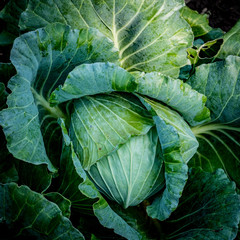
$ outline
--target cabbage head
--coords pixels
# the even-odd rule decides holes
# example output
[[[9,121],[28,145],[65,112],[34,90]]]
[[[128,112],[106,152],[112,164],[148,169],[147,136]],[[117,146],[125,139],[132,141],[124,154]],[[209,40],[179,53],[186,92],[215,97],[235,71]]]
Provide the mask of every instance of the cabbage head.
[[[205,97],[195,91],[188,85],[179,80],[171,78],[156,72],[146,74],[138,72],[131,73],[112,63],[95,63],[91,64],[84,64],[75,68],[68,76],[63,86],[58,87],[51,95],[50,100],[54,105],[73,99],[69,128],[69,135],[76,153],[82,165],[89,177],[100,191],[111,200],[115,200],[125,208],[136,205],[163,189],[165,185],[169,187],[178,183],[179,193],[187,180],[187,162],[195,154],[198,143],[188,124],[181,115],[169,107],[177,109],[194,125],[207,120],[209,116],[209,111],[204,105]],[[193,101],[185,96],[185,92],[191,92]],[[170,174],[176,174],[176,183],[171,182],[174,177]],[[192,105],[187,109],[184,104]],[[177,177],[179,170],[182,175]],[[178,90],[179,94],[175,95]],[[169,182],[165,181],[169,178]]]

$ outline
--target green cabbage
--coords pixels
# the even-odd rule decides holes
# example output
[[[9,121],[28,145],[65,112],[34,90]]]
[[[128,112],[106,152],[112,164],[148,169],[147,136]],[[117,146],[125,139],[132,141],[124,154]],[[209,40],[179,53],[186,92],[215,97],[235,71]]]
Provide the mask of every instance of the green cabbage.
[[[239,183],[240,175],[240,104],[240,63],[238,38],[240,30],[239,22],[226,34],[209,26],[207,18],[185,7],[184,0],[125,0],[20,0],[11,0],[1,12],[0,17],[6,24],[0,35],[0,45],[12,47],[8,63],[0,63],[0,203],[0,228],[6,230],[1,237],[8,239],[30,238],[39,239],[140,239],[234,239],[237,235],[240,212]]]

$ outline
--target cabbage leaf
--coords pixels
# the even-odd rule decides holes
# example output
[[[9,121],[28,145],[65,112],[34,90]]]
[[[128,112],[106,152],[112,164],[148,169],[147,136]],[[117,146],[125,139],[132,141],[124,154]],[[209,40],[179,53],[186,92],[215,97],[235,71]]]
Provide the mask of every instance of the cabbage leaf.
[[[189,60],[187,59],[186,48],[190,47],[192,43],[193,37],[190,26],[181,18],[178,10],[184,5],[184,0],[163,0],[150,2],[146,0],[125,1],[119,0],[100,1],[94,0],[76,0],[72,1],[66,0],[40,0],[30,0],[27,9],[21,16],[20,25],[22,30],[31,30],[45,26],[49,23],[57,22],[69,25],[75,29],[80,29],[84,27],[92,27],[96,28],[108,37],[114,42],[114,46],[119,50],[119,57],[122,67],[129,71],[135,71],[135,70],[148,72],[155,71],[159,71],[174,77],[178,77],[180,68],[188,64]]]
[[[8,87],[12,92],[8,97],[7,103],[8,108],[3,110],[0,114],[0,123],[3,127],[4,132],[7,137],[9,151],[17,158],[30,163],[38,164],[47,164],[50,171],[56,171],[55,167],[60,156],[61,150],[61,138],[58,137],[61,132],[57,120],[58,117],[65,117],[64,110],[58,107],[52,108],[49,103],[48,99],[51,93],[58,85],[64,81],[67,75],[75,66],[85,62],[104,61],[113,61],[117,59],[117,54],[111,42],[95,29],[72,30],[67,26],[59,24],[53,24],[45,28],[25,34],[15,40],[11,56],[11,60],[18,73],[9,82]]]
[[[223,168],[226,174],[240,186],[240,146],[239,142],[240,122],[240,76],[239,72],[240,68],[240,57],[234,56],[229,56],[224,60],[209,64],[205,64],[197,67],[195,73],[188,82],[193,88],[206,95],[208,98],[206,105],[211,111],[211,116],[212,120],[208,124],[202,125],[192,128],[192,130],[198,139],[200,146],[196,154],[189,164],[192,166],[201,166],[204,170],[212,172],[219,168]]]

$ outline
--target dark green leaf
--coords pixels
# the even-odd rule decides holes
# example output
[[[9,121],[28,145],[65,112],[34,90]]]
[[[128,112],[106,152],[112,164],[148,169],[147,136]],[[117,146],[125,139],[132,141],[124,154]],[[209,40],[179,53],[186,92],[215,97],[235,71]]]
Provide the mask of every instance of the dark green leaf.
[[[232,179],[237,183],[238,187],[240,187],[240,128],[232,128],[226,125],[212,125],[212,129],[210,125],[206,125],[205,132],[203,128],[201,129],[197,129],[201,131],[198,133],[195,132],[197,138],[199,142],[199,147],[195,155],[189,163],[189,166],[194,167],[200,166],[203,170],[210,172],[214,172],[218,168],[223,168],[228,177]]]
[[[14,67],[11,63],[0,63],[0,81],[5,84],[7,84],[10,78],[16,74],[16,71]]]
[[[240,41],[239,43],[240,35],[240,20],[239,20],[232,29],[223,36],[223,40],[224,40],[223,44],[217,56],[218,58],[225,59],[228,55],[240,56]]]
[[[76,171],[75,167],[72,161],[71,160],[71,148],[65,145],[64,144],[61,157],[59,173],[59,177],[57,178],[61,184],[60,185],[58,189],[58,192],[65,197],[71,201],[72,208],[79,213],[87,215],[93,215],[93,211],[92,206],[94,202],[95,201],[91,199],[82,194],[79,190],[79,185],[82,181],[82,178],[80,178]],[[64,129],[64,124],[60,122],[62,129],[63,131]]]
[[[74,239],[78,240],[80,239],[84,239],[83,235],[79,231],[73,227],[71,223],[67,218],[63,217],[62,212],[56,204],[51,202],[46,199],[40,194],[30,190],[27,186],[19,186],[13,182],[8,184],[0,184],[0,199],[1,203],[3,203],[0,209],[0,218],[2,223],[5,222],[12,227],[13,231],[16,235],[20,235],[22,231],[26,231],[29,229],[33,231],[35,236],[39,239]]]
[[[6,104],[7,96],[8,95],[5,89],[5,85],[1,82],[0,83],[0,110],[1,110],[7,106]]]
[[[0,14],[0,18],[5,21],[6,25],[4,29],[0,34],[0,45],[5,45],[12,44],[15,38],[19,36],[20,30],[18,26],[19,20],[21,13],[25,10],[27,6],[28,0],[10,0],[6,5],[3,10],[1,10]]]
[[[200,170],[193,169],[190,173],[190,176],[185,188],[178,207],[171,217],[167,220],[165,230],[169,231],[168,239],[188,240],[193,239],[203,240],[207,239],[211,240],[220,239],[236,239],[240,213],[240,196],[236,194],[236,188],[234,183],[229,181],[222,168],[213,173],[207,173]]]
[[[161,229],[161,225],[158,222],[158,220],[149,218],[145,210],[145,202],[135,207],[130,207],[126,209],[123,209],[120,205],[116,204],[110,204],[110,205],[115,212],[120,216],[132,227],[138,231],[141,235],[141,240],[145,240],[166,239],[164,238],[163,237],[163,229]]]
[[[53,202],[58,205],[58,206],[62,212],[63,216],[69,218],[71,213],[70,206],[71,208],[71,203],[67,198],[63,197],[60,193],[56,192],[52,192],[44,194],[44,197],[48,199],[49,201]]]
[[[240,186],[240,138],[239,140],[240,127],[240,58],[235,56],[230,56],[225,60],[210,64],[202,65],[196,68],[196,71],[189,81],[189,84],[195,89],[204,94],[208,97],[206,104],[211,111],[212,117],[212,122],[204,125],[192,128],[192,130],[198,139],[200,144],[200,146],[197,153],[190,162],[190,166],[201,166],[204,170],[212,172],[219,168],[223,168],[226,174]]]
[[[200,37],[202,38],[201,39],[205,42],[211,41],[214,40],[221,38],[223,38],[223,37],[225,33],[224,31],[219,28],[213,28],[212,30],[205,35]]]
[[[214,39],[216,40],[209,41],[197,47],[197,49],[193,48],[188,49],[188,55],[190,60],[193,65],[198,66],[204,63],[210,63],[214,61],[221,46],[223,42],[223,39]]]
[[[49,173],[46,165],[36,165],[29,163],[28,163],[15,159],[14,164],[15,162],[16,169],[18,173],[18,178],[19,176],[18,183],[20,185],[27,185],[32,190],[40,193],[46,191],[49,187],[51,183],[52,179],[52,174]],[[8,159],[4,160],[7,161],[7,160]]]

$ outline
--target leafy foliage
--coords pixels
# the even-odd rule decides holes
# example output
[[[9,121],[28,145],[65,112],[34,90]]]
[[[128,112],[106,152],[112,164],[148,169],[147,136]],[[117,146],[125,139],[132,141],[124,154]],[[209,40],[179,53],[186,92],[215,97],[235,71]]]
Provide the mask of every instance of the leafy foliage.
[[[184,4],[184,0],[165,0],[150,2],[146,0],[129,1],[129,0],[124,1],[120,0],[102,1],[89,0],[85,1],[79,0],[75,1],[61,0],[53,0],[49,1],[43,0],[30,0],[27,10],[22,14],[20,23],[21,29],[26,30],[34,29],[45,26],[49,23],[58,22],[69,25],[75,29],[86,27],[95,27],[108,37],[114,42],[114,46],[119,50],[119,56],[122,67],[129,71],[135,71],[135,70],[148,72],[155,71],[160,71],[166,74],[177,77],[180,68],[188,63],[184,49],[190,47],[193,37],[189,26],[179,15],[178,11]]]
[[[228,175],[230,177],[239,185],[240,174],[239,170],[240,162],[240,147],[239,143],[240,121],[240,102],[239,96],[240,76],[239,72],[240,62],[240,58],[236,56],[228,56],[225,60],[206,65],[202,65],[197,68],[195,73],[188,82],[200,92],[205,94],[208,98],[206,104],[211,111],[212,121],[205,125],[196,127],[192,129],[195,134],[199,139],[200,145],[196,155],[192,160],[191,165],[199,166],[208,171],[214,171],[218,168],[223,168]]]
[[[239,214],[234,210],[240,208],[238,200],[239,198],[235,191],[235,184],[229,180],[223,170],[219,169],[212,174],[204,172],[199,169],[192,169],[190,172],[190,177],[183,194],[183,197],[178,205],[180,206],[167,221],[171,230],[170,234],[168,235],[168,239],[206,239],[204,238],[213,239],[233,239],[236,235],[238,226],[236,224],[239,220]],[[232,219],[228,218],[228,214],[232,215]]]
[[[240,208],[239,186],[240,172],[240,110],[239,102],[240,60],[238,48],[239,22],[227,33],[209,27],[206,15],[201,15],[185,6],[183,0],[133,0],[108,0],[104,1],[88,0],[37,0],[21,1],[11,0],[0,13],[0,17],[6,22],[4,30],[0,35],[0,45],[12,47],[8,63],[0,63],[0,203],[0,228],[8,230],[4,238],[18,239],[22,237],[34,239],[227,239],[235,239],[238,231]]]

